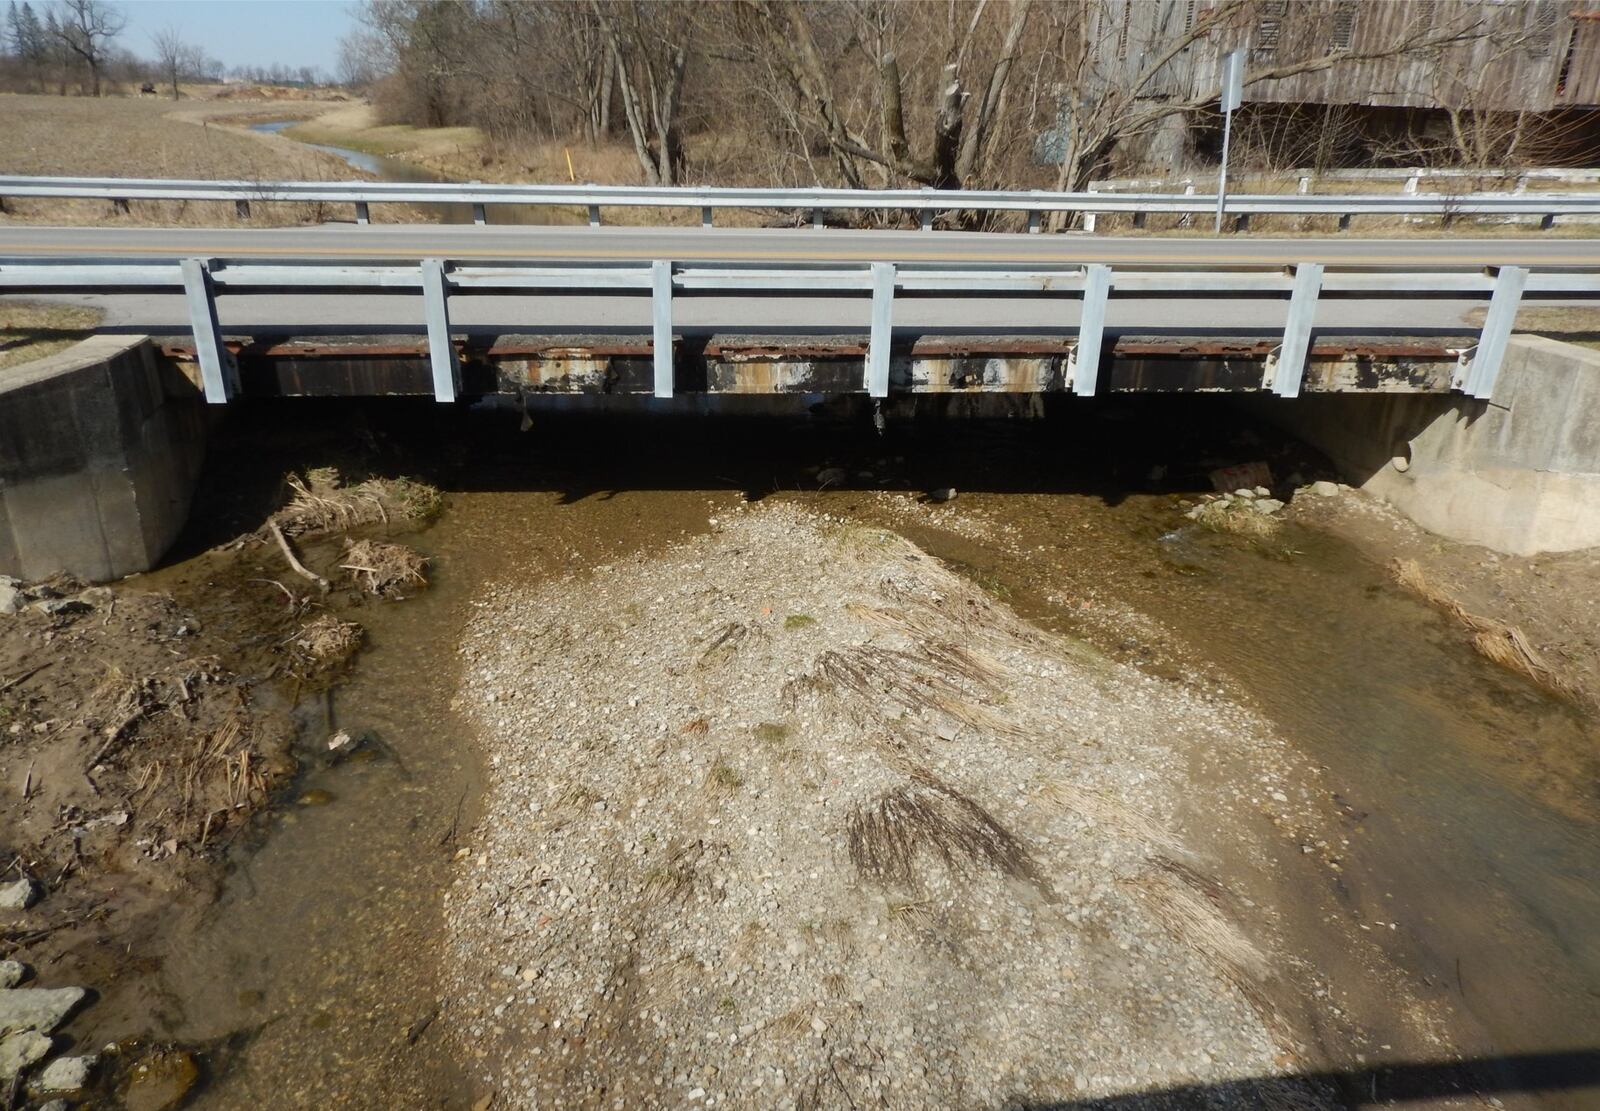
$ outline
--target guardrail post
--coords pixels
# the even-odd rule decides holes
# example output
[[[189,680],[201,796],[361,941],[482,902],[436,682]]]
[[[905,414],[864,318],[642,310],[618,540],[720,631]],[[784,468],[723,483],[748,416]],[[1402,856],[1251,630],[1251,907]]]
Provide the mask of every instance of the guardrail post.
[[[1353,214],[1348,212],[1340,215],[1338,222],[1338,230],[1345,231],[1351,228],[1353,220]]]
[[[1556,214],[1552,213],[1548,213],[1541,217],[1539,228],[1542,230],[1548,230],[1554,227],[1556,222]]]
[[[472,207],[473,217],[473,221],[475,225],[487,225],[486,209],[484,204],[480,203],[474,203]]]
[[[601,223],[600,212],[600,206],[597,204],[589,204],[588,209],[589,227],[599,227]]]
[[[701,210],[701,226],[704,228],[712,228],[714,225],[714,211],[712,207],[708,206],[703,206]]]
[[[370,223],[370,214],[368,202],[364,201],[359,201],[355,203],[355,213],[356,223],[364,225]]]
[[[928,208],[923,208],[920,213],[920,230],[924,231],[928,231],[932,230],[934,214],[932,209]]]
[[[1322,263],[1302,263],[1295,266],[1292,290],[1282,342],[1276,356],[1269,359],[1268,373],[1272,392],[1280,397],[1293,398],[1299,396],[1309,349],[1311,335],[1323,272]]]
[[[1111,267],[1104,264],[1088,264],[1084,272],[1084,285],[1077,344],[1069,356],[1068,363],[1069,389],[1078,396],[1093,396],[1096,390],[1102,345],[1106,305],[1111,282]]]
[[[1031,234],[1038,234],[1041,230],[1041,211],[1036,209],[1034,210],[1029,210],[1027,214],[1027,232]]]
[[[865,378],[865,383],[869,397],[886,398],[888,393],[892,331],[892,312],[896,272],[895,264],[890,263],[872,263],[872,285],[871,327]]]
[[[823,209],[813,208],[810,213],[811,217],[811,222],[813,230],[822,230],[825,226]]]
[[[451,340],[443,259],[429,258],[421,261],[422,284],[428,344],[436,401],[447,404],[456,401],[460,390],[460,370],[456,351]]]
[[[672,265],[671,261],[657,260],[652,263],[652,348],[654,368],[654,397],[669,398],[673,396],[675,381],[672,318]]]
[[[1097,220],[1097,213],[1090,211],[1084,211],[1082,221],[1085,232],[1092,233],[1096,232]],[[1091,187],[1086,191],[1091,195],[1099,192]]]
[[[1498,269],[1494,288],[1476,349],[1459,388],[1474,398],[1487,399],[1491,397],[1503,360],[1528,275],[1527,267],[1505,266]]]
[[[235,201],[236,218],[243,220],[248,220],[251,213],[249,199],[239,199]]]
[[[225,346],[220,331],[208,261],[196,258],[181,259],[180,266],[197,358],[200,365],[204,393],[207,403],[224,405],[238,390],[237,364],[232,354]]]

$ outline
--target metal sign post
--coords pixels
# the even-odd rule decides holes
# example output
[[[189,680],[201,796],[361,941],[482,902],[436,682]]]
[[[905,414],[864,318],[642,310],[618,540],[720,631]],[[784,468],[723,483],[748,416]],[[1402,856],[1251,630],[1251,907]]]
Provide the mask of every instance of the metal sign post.
[[[1242,47],[1223,56],[1222,62],[1221,109],[1225,116],[1224,136],[1217,192],[1217,203],[1214,233],[1221,234],[1225,201],[1232,114],[1241,104],[1245,51]]]

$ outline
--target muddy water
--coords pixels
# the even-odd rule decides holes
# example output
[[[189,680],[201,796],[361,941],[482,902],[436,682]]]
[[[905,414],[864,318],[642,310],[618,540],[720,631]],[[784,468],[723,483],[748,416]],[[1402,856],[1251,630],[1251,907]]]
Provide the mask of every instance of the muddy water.
[[[455,637],[476,593],[496,583],[533,581],[672,542],[739,502],[776,497],[895,528],[966,569],[1040,623],[1080,633],[1140,667],[1219,688],[1263,713],[1311,767],[1307,789],[1327,804],[1329,829],[1254,831],[1276,852],[1245,853],[1208,825],[1206,800],[1197,800],[1182,829],[1225,867],[1224,879],[1264,909],[1287,949],[1322,970],[1332,998],[1300,1001],[1308,1064],[1337,1072],[1353,1097],[1388,1091],[1386,1065],[1466,1056],[1485,1060],[1473,1075],[1514,1088],[1538,1083],[1538,1068],[1506,1059],[1517,1054],[1593,1048],[1600,1031],[1600,901],[1591,872],[1597,859],[1591,723],[1473,656],[1449,625],[1387,584],[1381,569],[1329,536],[1296,530],[1272,553],[1226,538],[1180,531],[1175,492],[1197,487],[1210,463],[1282,451],[1271,443],[1197,440],[1183,411],[1143,407],[1128,421],[893,428],[880,439],[869,425],[541,420],[525,435],[500,414],[479,414],[443,428],[431,406],[309,410],[297,404],[295,441],[284,442],[284,407],[236,414],[210,469],[260,478],[358,452],[375,468],[426,473],[448,489],[449,508],[437,524],[404,538],[432,557],[433,588],[416,599],[359,610],[370,639],[348,683],[300,706],[308,772],[259,849],[240,851],[220,899],[197,932],[174,937],[164,958],[158,1035],[211,1046],[213,1074],[202,1107],[468,1105],[481,1096],[464,1083],[438,1024],[439,899],[473,810],[478,773],[470,740],[450,705],[456,679]],[[151,583],[180,593],[282,572],[269,553],[180,560]],[[230,505],[216,497],[188,547],[196,549],[254,518],[259,504]],[[371,757],[328,766],[317,750],[333,727],[376,736]],[[892,505],[879,490],[914,492],[949,484],[963,491],[948,507]],[[816,493],[806,470],[827,461],[846,464],[857,487]],[[1121,630],[1083,615],[1123,608],[1158,621]],[[1566,1092],[1529,1106],[1592,1107],[1593,1093]],[[1375,941],[1375,959],[1355,953],[1350,936]],[[952,526],[956,513],[988,526],[986,534]]]

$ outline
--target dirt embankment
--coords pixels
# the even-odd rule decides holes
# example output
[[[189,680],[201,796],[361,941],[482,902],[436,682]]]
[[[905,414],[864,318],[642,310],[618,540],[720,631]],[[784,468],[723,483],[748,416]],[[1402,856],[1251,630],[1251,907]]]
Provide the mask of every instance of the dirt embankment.
[[[476,722],[492,768],[484,816],[449,901],[458,1000],[449,1017],[499,1106],[569,1105],[803,1107],[1003,1106],[1193,1085],[1248,1105],[1319,1107],[1330,1093],[1285,1075],[1302,1063],[1300,1035],[1276,1005],[1287,963],[1182,832],[1187,821],[1230,822],[1226,800],[1196,815],[1188,756],[1199,747],[1233,763],[1267,806],[1297,816],[1299,793],[1270,729],[1234,704],[1145,674],[1020,620],[1004,604],[895,535],[781,507],[733,514],[682,548],[523,594],[510,582],[491,589],[466,631],[464,706]]]
[[[285,503],[262,529],[211,555],[213,578],[181,598],[140,588],[138,579],[95,588],[64,578],[30,585],[0,577],[0,961],[19,961],[7,980],[32,975],[37,984],[0,983],[0,1092],[50,1094],[48,1058],[70,1044],[50,1036],[80,1004],[91,1007],[90,1030],[138,1033],[160,1001],[159,955],[195,927],[214,897],[234,844],[258,834],[257,815],[286,796],[307,753],[339,760],[356,745],[349,737],[303,737],[294,710],[299,702],[334,685],[361,642],[360,607],[371,600],[402,598],[426,584],[424,561],[407,547],[366,536],[331,545],[330,538],[373,523],[423,520],[438,509],[437,492],[416,482],[374,479],[345,485],[333,471],[289,477]],[[161,1106],[126,1094],[147,1075],[180,1082],[178,1096],[200,1078],[203,1055],[137,1040],[108,1065],[91,1065],[90,1085],[100,1097],[116,1092],[131,1106]],[[71,1006],[36,1022],[25,1013],[39,988],[77,992]],[[247,579],[239,548],[259,552],[283,569],[281,579]],[[294,538],[313,536],[337,554],[308,568]]]

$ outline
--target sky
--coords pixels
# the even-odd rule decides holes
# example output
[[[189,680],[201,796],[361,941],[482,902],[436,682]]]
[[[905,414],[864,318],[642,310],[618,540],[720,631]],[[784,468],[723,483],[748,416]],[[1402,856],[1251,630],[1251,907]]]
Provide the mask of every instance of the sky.
[[[185,39],[200,46],[227,66],[283,64],[292,67],[314,65],[331,75],[335,73],[339,40],[354,24],[360,5],[358,0],[122,0],[118,5],[127,16],[127,26],[120,38],[121,45],[142,57],[152,54],[151,36],[169,25],[180,28]]]

